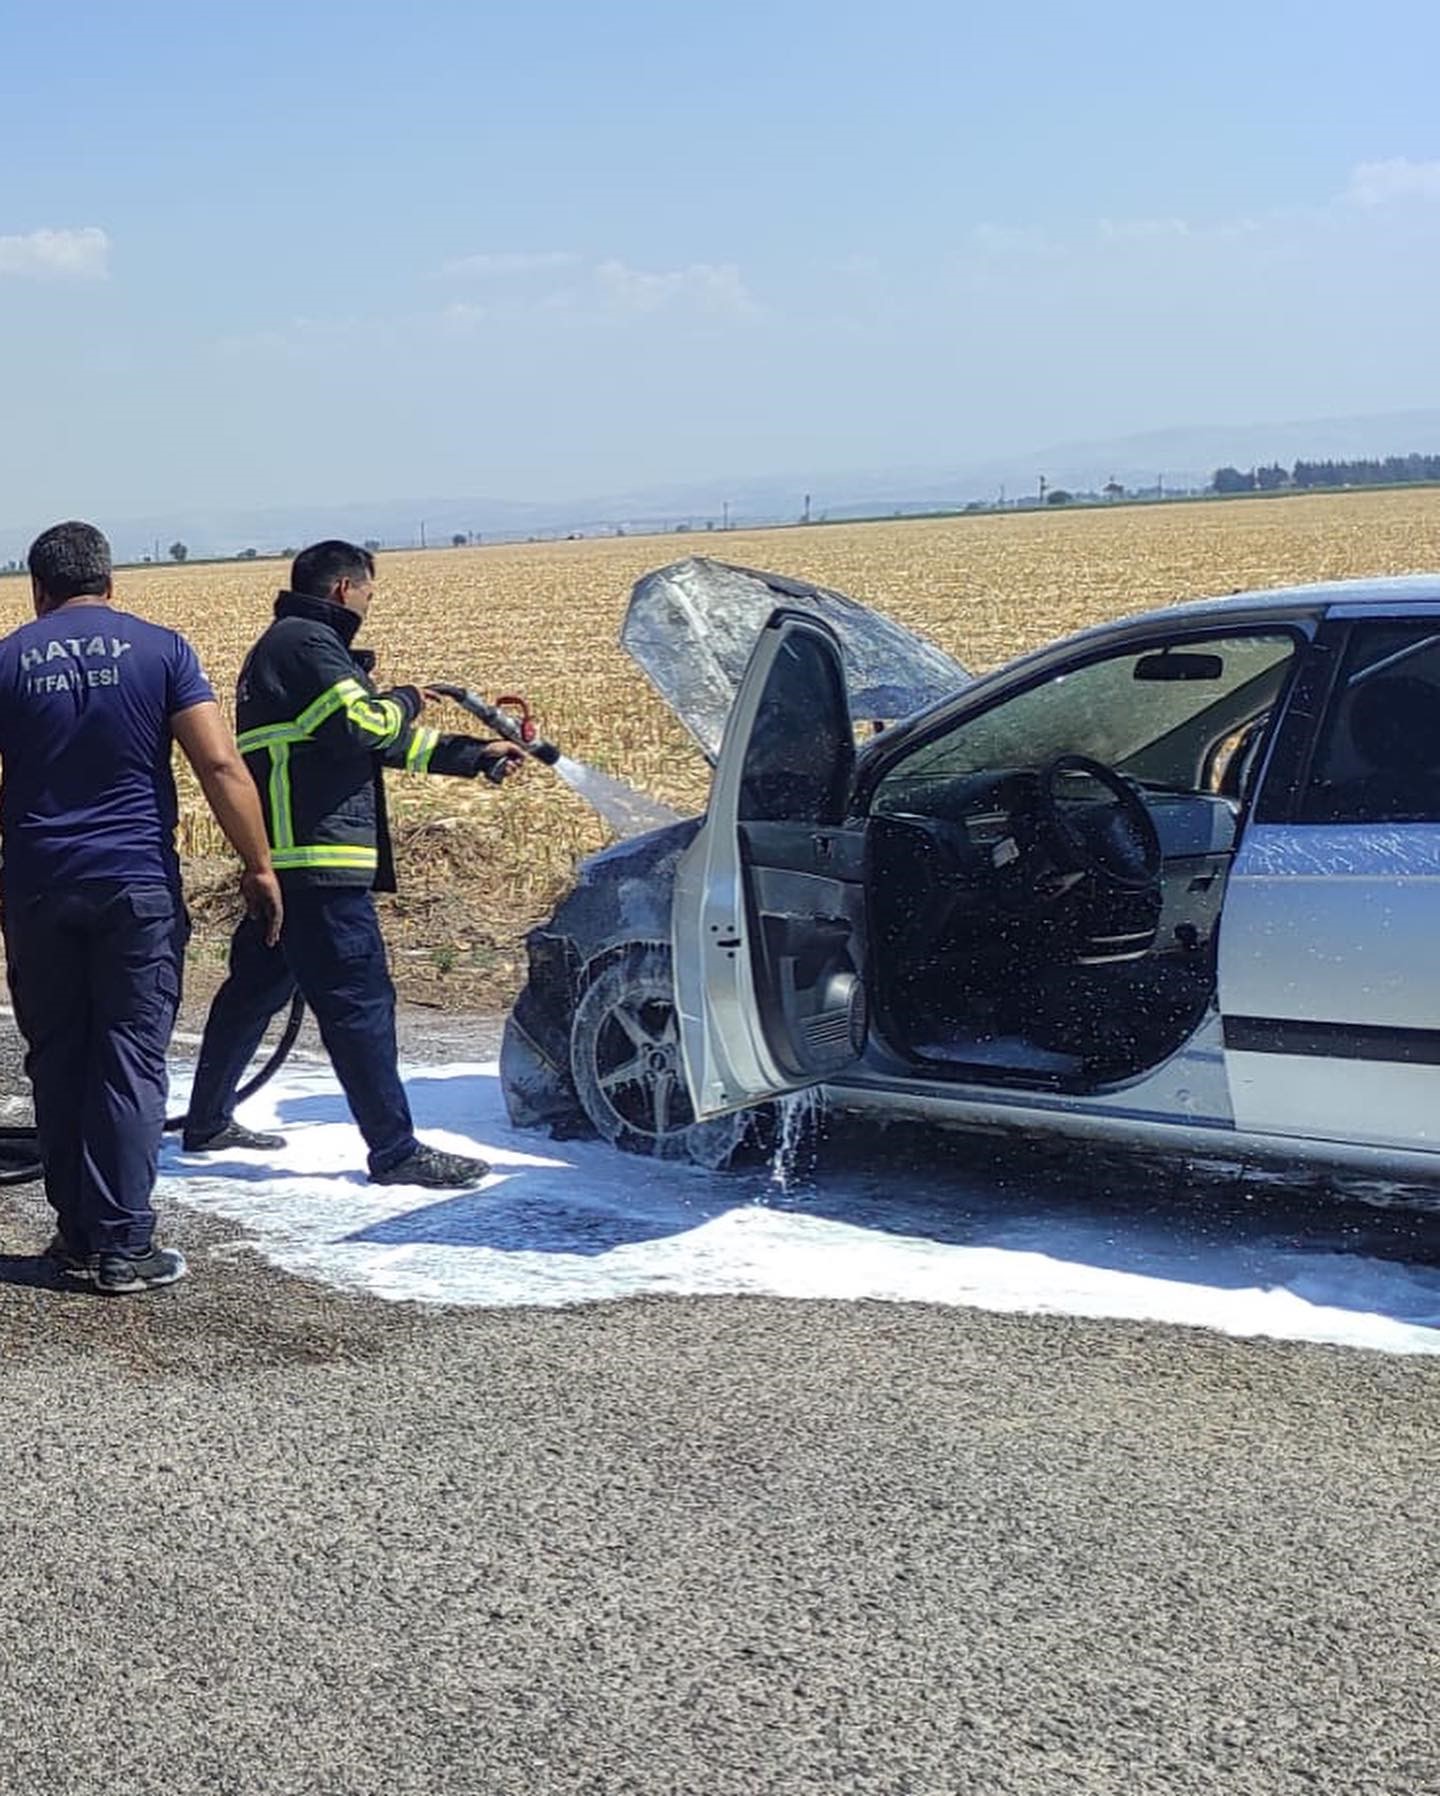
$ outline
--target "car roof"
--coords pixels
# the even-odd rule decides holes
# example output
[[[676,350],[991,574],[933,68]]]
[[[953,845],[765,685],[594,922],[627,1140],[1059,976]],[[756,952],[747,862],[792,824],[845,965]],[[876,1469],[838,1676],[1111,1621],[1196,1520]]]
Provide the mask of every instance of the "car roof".
[[[1230,614],[1326,610],[1337,606],[1373,606],[1380,610],[1412,604],[1440,604],[1440,572],[1309,583],[1257,589],[1167,606],[1140,616],[1224,617]],[[1134,613],[1124,622],[1138,621]]]

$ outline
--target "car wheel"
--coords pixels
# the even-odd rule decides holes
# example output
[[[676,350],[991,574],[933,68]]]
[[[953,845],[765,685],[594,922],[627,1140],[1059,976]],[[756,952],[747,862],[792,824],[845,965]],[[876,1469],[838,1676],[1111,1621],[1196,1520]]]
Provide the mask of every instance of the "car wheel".
[[[571,1073],[583,1109],[601,1137],[624,1151],[665,1160],[689,1160],[716,1170],[726,1165],[754,1130],[755,1113],[745,1112],[697,1124],[685,1083],[669,950],[657,945],[633,944],[608,961],[586,988],[575,1011],[571,1031]]]

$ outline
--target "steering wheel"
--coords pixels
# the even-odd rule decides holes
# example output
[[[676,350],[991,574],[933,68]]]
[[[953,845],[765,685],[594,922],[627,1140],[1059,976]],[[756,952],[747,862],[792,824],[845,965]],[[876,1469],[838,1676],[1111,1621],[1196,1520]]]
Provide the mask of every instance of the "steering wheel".
[[[1118,772],[1083,754],[1068,753],[1057,756],[1039,771],[1038,818],[1052,852],[1062,864],[1124,891],[1142,891],[1153,887],[1162,873],[1163,852],[1156,826],[1142,798]],[[1078,801],[1061,793],[1062,782],[1072,776],[1083,775],[1107,792],[1112,802]]]

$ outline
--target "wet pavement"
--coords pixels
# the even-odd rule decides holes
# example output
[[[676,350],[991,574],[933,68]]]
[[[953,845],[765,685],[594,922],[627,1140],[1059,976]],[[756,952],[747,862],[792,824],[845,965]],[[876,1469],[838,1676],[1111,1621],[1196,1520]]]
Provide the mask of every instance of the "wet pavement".
[[[0,1326],[8,1551],[0,1575],[0,1789],[187,1793],[426,1792],[744,1793],[1286,1793],[1422,1796],[1440,1787],[1432,1698],[1440,1641],[1431,1598],[1440,1564],[1434,1493],[1440,1360],[1157,1324],[855,1297],[654,1296],[552,1309],[387,1301],[282,1271],[248,1246],[245,1222],[167,1202],[166,1231],[193,1257],[194,1277],[172,1291],[114,1303],[52,1287],[35,1258],[48,1222],[34,1191],[0,1192]],[[1433,1220],[1317,1206],[1309,1194],[1112,1184],[1058,1204],[1103,1239],[1165,1226],[1177,1251],[1264,1212],[1265,1227],[1421,1276],[1436,1242]],[[976,1168],[953,1146],[894,1137],[866,1146],[837,1137],[781,1202],[802,1213],[838,1166],[855,1189],[844,1225],[886,1244],[878,1193],[898,1168],[937,1217]],[[486,1053],[483,1026],[432,1017],[412,1023],[406,1054],[452,1062]],[[1006,1172],[1015,1203],[1032,1204],[1039,1166]]]

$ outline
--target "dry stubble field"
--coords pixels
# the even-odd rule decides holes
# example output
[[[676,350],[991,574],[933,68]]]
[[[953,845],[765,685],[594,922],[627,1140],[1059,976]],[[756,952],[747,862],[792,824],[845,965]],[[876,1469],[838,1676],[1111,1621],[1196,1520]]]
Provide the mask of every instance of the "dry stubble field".
[[[461,678],[487,692],[522,690],[560,746],[684,808],[703,804],[708,772],[696,749],[615,642],[631,585],[641,573],[692,552],[706,552],[835,586],[922,630],[977,672],[1090,622],[1191,597],[1304,580],[1440,568],[1440,490],[1421,490],[1257,501],[1014,514],[702,536],[598,540],[384,555],[368,635],[385,681]],[[542,769],[533,766],[498,792],[486,784],[392,776],[403,892],[384,906],[403,992],[456,1006],[508,994],[522,971],[521,937],[564,887],[576,858],[603,844],[603,828],[582,803]],[[226,704],[243,652],[265,621],[285,567],[271,561],[125,571],[118,578],[120,603],[191,637]],[[182,842],[197,910],[196,958],[213,964],[223,939],[230,881],[218,835],[191,786],[183,792]],[[28,613],[25,582],[0,581],[0,621],[7,629]]]

